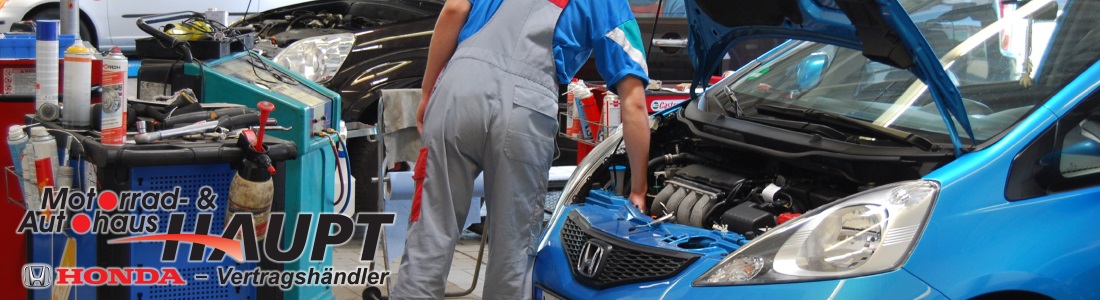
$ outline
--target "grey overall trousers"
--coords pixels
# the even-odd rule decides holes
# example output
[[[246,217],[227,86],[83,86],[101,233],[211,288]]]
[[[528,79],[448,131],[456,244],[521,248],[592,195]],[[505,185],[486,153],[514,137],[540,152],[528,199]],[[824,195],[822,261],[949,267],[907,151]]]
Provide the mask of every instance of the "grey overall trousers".
[[[503,2],[487,24],[475,34],[460,44],[440,76],[425,112],[421,154],[413,177],[418,180],[418,191],[414,201],[404,255],[391,299],[443,299],[447,278],[464,217],[469,210],[474,178],[484,171],[488,222],[489,253],[484,290],[485,299],[527,299],[532,296],[531,271],[537,241],[541,233],[544,199],[557,129],[557,86],[552,44],[554,29],[566,0],[508,0]]]

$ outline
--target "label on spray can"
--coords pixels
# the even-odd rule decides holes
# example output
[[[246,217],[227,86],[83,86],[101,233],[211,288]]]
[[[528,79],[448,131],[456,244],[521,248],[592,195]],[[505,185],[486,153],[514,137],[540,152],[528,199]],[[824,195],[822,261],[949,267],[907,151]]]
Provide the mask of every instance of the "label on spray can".
[[[102,144],[112,146],[120,146],[125,143],[127,114],[126,109],[126,83],[128,67],[128,62],[117,45],[103,61],[102,96],[102,116],[101,120]]]
[[[78,39],[65,51],[64,78],[63,82],[64,104],[62,115],[62,124],[69,127],[87,127],[91,125],[90,106],[91,65],[94,55],[92,50],[83,46],[83,42]]]

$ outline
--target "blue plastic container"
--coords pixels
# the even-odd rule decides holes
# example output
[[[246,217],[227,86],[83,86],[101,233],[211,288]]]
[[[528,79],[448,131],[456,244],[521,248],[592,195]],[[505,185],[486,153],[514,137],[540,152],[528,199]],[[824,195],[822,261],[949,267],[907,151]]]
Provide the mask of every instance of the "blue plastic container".
[[[0,39],[0,59],[35,59],[35,54],[36,36],[32,33],[12,33],[4,34]],[[71,46],[77,38],[73,35],[60,35],[59,42],[59,59],[63,58],[64,50]]]

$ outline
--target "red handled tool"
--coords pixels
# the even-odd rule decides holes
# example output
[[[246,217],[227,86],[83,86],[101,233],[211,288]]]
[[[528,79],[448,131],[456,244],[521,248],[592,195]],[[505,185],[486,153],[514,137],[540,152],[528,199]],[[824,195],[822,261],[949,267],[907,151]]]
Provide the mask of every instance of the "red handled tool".
[[[255,150],[258,152],[264,152],[263,146],[263,139],[265,134],[266,128],[266,124],[270,114],[275,108],[275,107],[271,102],[267,101],[262,101],[257,104],[257,107],[260,111],[260,124],[257,143],[253,145]]]

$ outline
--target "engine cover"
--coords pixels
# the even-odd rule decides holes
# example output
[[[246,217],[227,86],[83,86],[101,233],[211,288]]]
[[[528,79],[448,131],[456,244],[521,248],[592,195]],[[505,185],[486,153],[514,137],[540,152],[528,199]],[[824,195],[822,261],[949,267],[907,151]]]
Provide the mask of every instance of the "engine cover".
[[[666,180],[664,188],[660,191],[651,205],[649,213],[654,216],[663,216],[667,214],[673,214],[675,223],[704,228],[710,227],[705,222],[716,204],[721,201],[744,180],[744,176],[730,173],[711,167],[697,164],[688,166],[675,171],[672,179]]]

